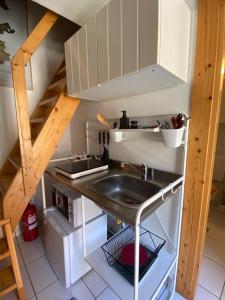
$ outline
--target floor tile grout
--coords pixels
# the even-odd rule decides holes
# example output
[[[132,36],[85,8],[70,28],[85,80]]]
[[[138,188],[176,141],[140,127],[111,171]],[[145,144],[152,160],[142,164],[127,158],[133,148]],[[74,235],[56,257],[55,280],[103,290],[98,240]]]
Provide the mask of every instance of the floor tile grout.
[[[108,286],[105,288],[104,289],[95,299],[99,299],[97,298],[107,290]]]
[[[36,258],[27,264],[25,262],[21,248],[16,236],[16,240],[18,247],[18,249],[21,255],[22,260],[24,265],[23,268],[25,268],[26,271],[28,275],[29,280],[31,284],[31,285],[34,295],[29,298],[28,300],[34,297],[37,299],[38,295],[55,283],[59,280],[58,279],[53,282],[46,287],[36,293],[30,277],[29,272],[27,268],[28,266],[36,261],[42,257],[46,256],[46,254],[45,253],[37,258]],[[93,297],[95,299],[97,299],[101,294],[102,293],[109,287],[107,286],[96,298],[95,296],[92,292],[90,288],[88,286],[83,279],[82,277],[81,279],[82,281]],[[51,267],[51,270],[55,273],[52,269]]]
[[[46,287],[36,293],[35,291],[35,295],[36,297],[45,290],[54,284],[59,280],[57,279],[51,283]]]
[[[206,235],[211,238],[218,242],[219,242],[225,245],[225,242],[220,240],[217,238],[211,235],[210,235],[207,233]],[[225,228],[224,226],[224,230],[225,232]]]
[[[95,300],[95,298],[96,298],[94,294],[93,294],[91,290],[88,286],[83,279],[83,276],[81,279],[84,284],[93,296]]]
[[[218,242],[220,246],[224,246],[225,244],[225,242],[220,240],[219,238],[210,233],[210,223],[213,225],[217,226],[220,230],[224,230],[225,233],[225,226],[224,226],[221,224],[216,223],[213,219],[210,220],[210,216],[212,218],[212,214],[215,213],[218,206],[219,205],[215,204],[210,212],[208,217],[208,221],[207,228],[209,229],[206,233],[206,237],[208,237],[213,241]],[[221,291],[217,291],[221,293],[220,294],[219,296],[215,295],[214,292],[211,291],[199,284],[200,287],[209,293],[214,296],[218,299],[221,299],[222,296],[225,288],[225,281],[223,285]],[[214,258],[208,256],[204,253],[203,252],[203,257],[207,259],[216,264],[216,265],[225,269],[225,265],[217,262]]]
[[[31,285],[34,295],[36,298],[37,299],[33,284],[31,280],[30,275],[29,273],[26,265],[25,262],[22,251],[21,250],[19,245],[18,240],[17,241],[18,247],[18,249],[20,252],[21,257],[23,261],[24,267],[27,273],[27,275],[29,279]],[[32,295],[31,299],[33,297]],[[16,240],[17,238],[16,236]]]
[[[222,299],[223,292],[225,288],[225,281],[223,285],[223,286],[220,297],[218,298],[221,299]]]
[[[209,257],[204,254],[203,253],[203,257],[204,257],[208,259],[213,262],[219,266],[224,268],[225,270],[225,265],[223,265],[219,263],[210,257]]]
[[[24,265],[28,266],[29,265],[31,264],[40,258],[44,256],[46,256],[45,252],[40,256],[37,258],[36,258],[30,262],[28,263],[26,263],[24,258],[23,255],[19,242],[17,241],[18,246],[21,254],[23,258]]]
[[[211,291],[204,287],[200,284],[198,284],[201,288],[205,290],[212,295],[219,299],[220,298]]]
[[[58,279],[53,282],[49,285],[37,293],[36,292],[33,285],[32,280],[31,280],[29,272],[27,268],[28,266],[42,257],[46,256],[45,253],[41,256],[37,258],[28,264],[26,264],[24,259],[23,254],[18,241],[17,240],[19,250],[24,264],[24,266],[28,275],[29,281],[30,279],[31,286],[33,290],[35,298],[38,299],[37,296],[38,298],[38,294],[39,294],[47,288],[53,284],[57,281],[58,281]],[[28,300],[32,298],[33,296],[32,297],[28,299]]]
[[[223,244],[224,245],[225,245],[225,241],[220,240],[217,238],[211,235],[207,234],[207,237],[213,238],[214,240]],[[224,231],[225,231],[225,230],[224,229]]]

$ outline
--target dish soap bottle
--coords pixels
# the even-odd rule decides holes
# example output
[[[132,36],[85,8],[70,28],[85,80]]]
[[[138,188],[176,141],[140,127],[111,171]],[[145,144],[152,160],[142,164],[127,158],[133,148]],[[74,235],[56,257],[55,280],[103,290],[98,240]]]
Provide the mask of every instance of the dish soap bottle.
[[[123,114],[121,118],[120,119],[120,129],[128,129],[129,127],[129,119],[126,114],[126,110],[120,112],[124,113]]]

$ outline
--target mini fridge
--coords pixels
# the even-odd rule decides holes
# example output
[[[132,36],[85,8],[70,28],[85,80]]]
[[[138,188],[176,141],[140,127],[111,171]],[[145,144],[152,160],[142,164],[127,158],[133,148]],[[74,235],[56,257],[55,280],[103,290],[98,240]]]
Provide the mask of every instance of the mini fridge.
[[[44,243],[47,257],[52,267],[62,284],[67,288],[69,287],[91,269],[87,262],[85,260],[83,256],[82,227],[74,228],[69,223],[55,207],[50,207],[44,211]],[[98,217],[88,222],[86,226],[87,254],[89,249],[92,251],[102,246],[107,240],[107,218],[106,214],[103,214]]]

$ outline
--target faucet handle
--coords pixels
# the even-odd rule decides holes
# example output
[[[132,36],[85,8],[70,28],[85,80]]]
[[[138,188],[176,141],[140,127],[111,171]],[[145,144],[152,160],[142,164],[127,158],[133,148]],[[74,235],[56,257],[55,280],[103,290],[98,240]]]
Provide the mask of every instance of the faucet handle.
[[[141,163],[138,163],[138,165],[146,168],[149,167],[147,163],[143,162],[139,162]]]
[[[123,168],[125,164],[124,163],[122,160],[120,163],[120,167]]]

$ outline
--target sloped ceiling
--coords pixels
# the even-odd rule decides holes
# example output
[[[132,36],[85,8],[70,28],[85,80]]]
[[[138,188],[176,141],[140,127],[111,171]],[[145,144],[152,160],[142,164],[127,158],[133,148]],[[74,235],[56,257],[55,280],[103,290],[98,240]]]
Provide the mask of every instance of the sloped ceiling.
[[[111,0],[32,0],[37,3],[38,3],[43,6],[72,21],[82,26],[86,23],[89,18],[93,16],[103,7]]]

